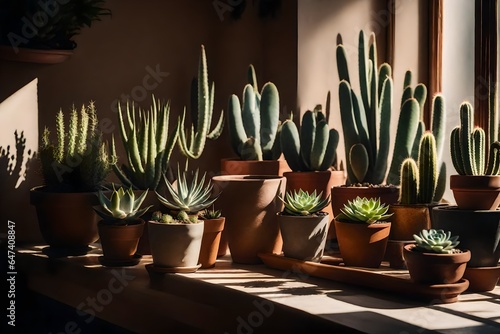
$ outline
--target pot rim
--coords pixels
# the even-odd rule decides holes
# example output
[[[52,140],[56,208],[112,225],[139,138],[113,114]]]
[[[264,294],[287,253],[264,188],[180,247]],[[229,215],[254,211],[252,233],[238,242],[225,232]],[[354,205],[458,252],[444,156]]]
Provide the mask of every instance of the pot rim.
[[[479,214],[481,213],[490,214],[499,213],[500,215],[500,208],[495,210],[481,210],[465,209],[461,209],[456,205],[449,205],[445,206],[439,206],[433,207],[433,210],[442,211],[462,212],[475,213]]]
[[[347,224],[357,225],[371,227],[369,226],[384,227],[392,225],[390,221],[384,221],[382,222],[378,221],[374,223],[369,224],[367,223],[356,222],[344,221],[340,221],[335,218],[334,220],[336,223]]]
[[[243,175],[233,175],[229,174],[227,175],[221,175],[213,176],[212,179],[213,181],[226,182],[230,181],[233,182],[261,182],[280,181],[286,178],[284,176],[270,175],[253,175],[249,174]]]
[[[414,252],[412,249],[417,246],[416,245],[415,243],[411,243],[411,244],[404,245],[403,249],[407,252],[409,252],[415,254],[421,254],[426,257],[446,257],[467,256],[468,253],[469,260],[470,258],[470,250],[466,249],[459,249],[463,252],[459,253],[447,254],[438,253],[426,252]]]
[[[175,226],[193,226],[204,225],[204,220],[198,220],[198,222],[196,223],[180,223],[172,224],[162,223],[150,220],[149,219],[148,223],[155,225]]]

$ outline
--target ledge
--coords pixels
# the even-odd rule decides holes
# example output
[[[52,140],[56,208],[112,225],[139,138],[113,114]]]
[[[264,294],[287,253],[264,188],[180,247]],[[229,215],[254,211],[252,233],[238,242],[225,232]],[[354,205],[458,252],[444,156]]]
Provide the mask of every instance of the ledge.
[[[151,279],[144,266],[152,261],[150,256],[144,256],[139,265],[131,267],[111,268],[101,266],[98,261],[100,250],[94,246],[88,255],[59,258],[53,258],[46,255],[46,245],[18,249],[16,256],[17,271],[26,276],[29,289],[75,308],[77,322],[75,326],[81,328],[92,321],[94,316],[131,331],[141,333],[179,332],[208,333],[261,333],[300,332],[319,333],[323,332],[408,333],[437,332],[442,333],[498,333],[500,326],[500,286],[487,293],[463,293],[456,304],[435,305],[413,301],[405,297],[314,278],[299,272],[274,270],[261,265],[239,265],[231,263],[229,255],[219,259],[215,268],[200,270],[191,274],[176,274],[156,275]]]

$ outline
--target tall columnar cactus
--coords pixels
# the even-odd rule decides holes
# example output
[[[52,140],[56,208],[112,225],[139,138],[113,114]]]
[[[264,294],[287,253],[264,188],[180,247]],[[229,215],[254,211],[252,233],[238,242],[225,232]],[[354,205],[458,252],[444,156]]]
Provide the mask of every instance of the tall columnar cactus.
[[[83,105],[79,113],[73,106],[70,114],[68,128],[66,132],[63,110],[60,110],[56,117],[56,126],[57,144],[53,145],[50,140],[50,131],[46,127],[43,133],[40,154],[43,175],[47,186],[54,190],[72,192],[98,191],[116,161],[116,154],[109,156],[102,138],[102,133],[97,130],[98,122],[97,115],[94,103],[90,102],[88,106]]]
[[[244,160],[270,160],[277,159],[281,153],[278,132],[280,128],[279,115],[279,94],[277,88],[273,83],[269,82],[264,85],[260,95],[257,89],[257,83],[255,77],[255,73],[251,64],[249,70],[249,77],[250,83],[245,86],[243,94],[242,106],[237,96],[233,94],[229,99],[228,108],[228,122],[232,148],[239,157]]]
[[[500,175],[500,142],[495,140],[490,144],[488,160],[486,162],[485,141],[485,133],[483,129],[479,127],[473,128],[474,111],[472,105],[468,102],[463,102],[460,108],[460,126],[455,127],[452,131],[451,136],[451,154],[453,164],[457,172],[461,175]]]
[[[443,185],[438,182],[437,157],[437,150],[435,137],[429,130],[421,138],[419,146],[418,163],[411,157],[404,160],[401,166],[401,172],[400,204],[428,204],[440,201],[444,192]]]
[[[127,186],[143,190],[150,189],[155,190],[160,180],[161,175],[167,170],[169,159],[178,137],[180,123],[179,119],[173,131],[169,134],[169,125],[170,103],[163,104],[153,96],[151,110],[143,110],[139,109],[137,113],[133,104],[126,103],[125,118],[119,104],[118,113],[120,125],[120,132],[127,156],[128,165],[123,164],[120,169],[116,164],[113,169],[123,184]],[[116,151],[113,137],[112,148],[112,153],[116,156]]]
[[[321,110],[321,106],[317,106],[313,111],[308,111],[303,115],[300,136],[297,127],[291,118],[283,122],[281,133],[281,147],[285,158],[288,164],[293,171],[321,171],[326,170],[331,167],[336,158],[336,150],[339,140],[339,134],[337,130],[333,129],[329,129],[327,120]]]
[[[208,68],[204,46],[202,44],[199,62],[197,84],[192,86],[191,96],[192,110],[192,116],[193,122],[189,135],[184,132],[184,128],[186,112],[185,107],[181,120],[181,129],[179,133],[179,144],[182,154],[193,159],[198,159],[201,155],[204,149],[207,138],[213,140],[217,139],[222,133],[224,122],[224,113],[222,111],[218,122],[214,129],[210,131],[212,121],[214,100],[215,85],[212,83],[209,90],[208,73]],[[196,124],[196,129],[193,125]]]
[[[391,68],[389,64],[384,63],[377,69],[377,56],[375,34],[371,34],[368,54],[366,49],[364,32],[360,30],[358,56],[359,60],[360,92],[360,98],[353,90],[350,82],[345,49],[341,42],[337,46],[337,63],[339,76],[341,81],[339,86],[340,108],[346,155],[346,165],[348,180],[350,184],[365,182],[376,184],[383,183],[387,169],[387,160],[389,151],[390,133],[390,124],[392,104],[392,87]]]

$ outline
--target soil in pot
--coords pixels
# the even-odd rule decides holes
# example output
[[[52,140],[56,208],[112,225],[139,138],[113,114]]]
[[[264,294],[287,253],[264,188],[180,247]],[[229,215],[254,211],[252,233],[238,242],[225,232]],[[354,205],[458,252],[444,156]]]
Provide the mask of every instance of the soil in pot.
[[[371,268],[378,268],[383,260],[389,236],[391,224],[390,222],[383,222],[370,224],[343,222],[335,220],[335,226],[341,255],[345,265],[350,266],[366,267]]]
[[[415,244],[409,244],[404,247],[403,254],[412,280],[417,283],[428,284],[449,284],[458,282],[463,277],[467,263],[470,259],[472,253],[468,250],[464,250],[460,253],[452,254],[444,254],[426,253],[414,251]]]
[[[205,225],[202,239],[201,248],[198,262],[201,264],[201,268],[210,268],[214,267],[216,262],[218,250],[222,232],[224,228],[225,221],[225,217],[221,217],[216,219],[207,219],[203,220]]]
[[[284,215],[279,212],[277,216],[283,240],[283,252],[286,257],[308,261],[319,262],[322,258],[325,246],[329,222],[330,218],[328,213],[324,212],[316,216],[296,216]]]

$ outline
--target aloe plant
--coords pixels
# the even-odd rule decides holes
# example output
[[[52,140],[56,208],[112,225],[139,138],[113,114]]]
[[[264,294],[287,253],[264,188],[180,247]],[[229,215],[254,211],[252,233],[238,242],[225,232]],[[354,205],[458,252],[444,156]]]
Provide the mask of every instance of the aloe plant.
[[[132,186],[135,189],[156,189],[159,183],[162,174],[167,171],[169,160],[178,137],[180,123],[179,119],[173,131],[169,133],[170,103],[162,103],[153,96],[152,99],[152,107],[148,110],[136,110],[134,104],[131,105],[127,102],[124,113],[118,104],[118,114],[120,125],[120,135],[126,151],[128,165],[123,164],[121,168],[117,165],[114,165],[113,169],[122,183],[128,187]],[[112,145],[112,154],[117,155],[113,136]]]
[[[271,82],[266,83],[259,94],[254,68],[250,64],[248,75],[250,83],[245,86],[241,105],[239,98],[234,94],[230,97],[228,105],[228,121],[231,143],[234,152],[243,160],[270,160],[277,159],[281,153],[279,138],[280,123],[279,120],[279,93],[277,87]]]
[[[186,107],[182,115],[179,136],[179,145],[182,154],[189,158],[198,159],[201,155],[204,149],[207,138],[213,140],[217,139],[221,135],[224,124],[224,113],[222,111],[218,122],[213,130],[210,130],[212,121],[215,89],[215,85],[213,81],[209,89],[207,60],[204,46],[202,44],[198,70],[197,84],[192,85],[191,96],[192,117],[193,123],[190,130],[190,136],[184,132],[186,112]]]
[[[83,105],[79,112],[73,106],[69,116],[69,123],[66,128],[63,110],[59,111],[56,116],[56,145],[51,142],[49,128],[45,128],[42,137],[42,141],[39,154],[41,162],[43,175],[46,185],[54,191],[71,192],[83,192],[99,190],[107,176],[116,162],[116,154],[112,153],[110,157],[102,138],[102,134],[98,129],[98,119],[94,103],[90,102],[87,106]]]
[[[490,138],[491,141],[488,158],[486,161],[485,142],[485,133],[483,129],[479,127],[473,128],[474,111],[472,105],[468,102],[463,102],[460,108],[460,126],[455,127],[452,131],[450,140],[452,161],[457,172],[461,175],[500,175],[500,142],[494,138]]]
[[[216,195],[212,195],[213,185],[210,179],[206,182],[206,172],[199,179],[199,170],[197,169],[192,177],[188,176],[186,171],[181,171],[178,165],[177,179],[175,187],[164,175],[165,184],[169,195],[169,198],[163,196],[156,192],[158,198],[161,203],[169,209],[180,211],[184,211],[190,214],[196,214],[200,211],[206,209],[216,201],[220,194]]]
[[[456,248],[460,242],[458,241],[459,237],[457,236],[452,236],[450,231],[446,232],[440,229],[438,230],[433,229],[427,230],[423,229],[418,235],[413,235],[417,247],[412,248],[416,251],[427,252],[441,254],[452,254],[458,251]]]
[[[121,186],[117,191],[113,184],[113,191],[109,199],[107,198],[102,191],[97,192],[101,206],[95,207],[93,208],[99,216],[107,223],[121,225],[132,223],[147,212],[152,206],[152,205],[141,209],[141,206],[149,190],[144,191],[136,200],[132,187],[126,190]]]
[[[330,202],[330,196],[324,199],[322,197],[323,193],[321,191],[318,195],[315,190],[311,193],[299,189],[299,191],[289,191],[285,193],[285,197],[279,194],[278,198],[283,202],[284,206],[284,213],[288,215],[301,216],[308,216],[313,215],[319,212],[327,206]]]
[[[329,169],[333,164],[336,159],[336,151],[339,140],[339,134],[337,130],[329,128],[327,119],[321,110],[321,106],[319,105],[312,111],[306,111],[302,118],[302,124],[300,134],[295,124],[292,119],[288,119],[283,123],[281,131],[281,147],[285,158],[288,164],[293,171],[323,171]]]
[[[337,220],[357,223],[373,224],[379,221],[384,221],[391,217],[393,213],[387,214],[389,206],[380,202],[380,198],[375,199],[371,198],[369,199],[365,197],[362,198],[358,196],[355,199],[344,204],[340,214],[336,218]]]

